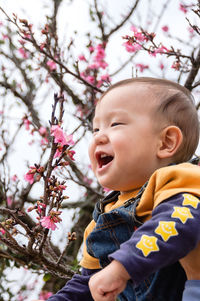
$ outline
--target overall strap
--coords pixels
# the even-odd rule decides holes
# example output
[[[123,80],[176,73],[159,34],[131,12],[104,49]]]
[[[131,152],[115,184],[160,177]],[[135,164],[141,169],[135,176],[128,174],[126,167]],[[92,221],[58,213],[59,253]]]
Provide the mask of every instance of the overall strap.
[[[148,180],[141,188],[136,196],[137,197],[134,197],[128,200],[124,203],[124,207],[126,208],[127,207],[133,203],[135,203],[137,200],[137,205],[138,205],[142,195],[145,190],[146,187],[148,183]]]
[[[93,212],[93,219],[96,221],[97,220],[99,215],[104,213],[104,209],[106,205],[112,202],[117,201],[118,197],[120,194],[120,192],[118,191],[113,191],[107,195],[104,199],[100,199],[96,204]]]
[[[93,214],[93,218],[96,222],[99,216],[99,215],[104,213],[104,209],[106,205],[110,203],[118,200],[118,195],[119,197],[120,193],[119,191],[113,191],[107,195],[105,198],[98,201],[95,206]],[[146,187],[148,183],[148,180],[141,188],[136,196],[136,197],[131,198],[126,201],[123,206],[125,208],[134,203],[136,208]]]

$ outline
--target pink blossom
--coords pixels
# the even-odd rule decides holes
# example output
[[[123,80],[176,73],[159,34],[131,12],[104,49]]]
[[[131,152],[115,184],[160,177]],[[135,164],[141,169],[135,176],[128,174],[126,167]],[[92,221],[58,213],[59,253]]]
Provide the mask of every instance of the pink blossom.
[[[98,44],[95,48],[96,53],[94,57],[94,64],[96,64],[97,68],[100,68],[105,69],[108,65],[105,61],[104,59],[106,55],[105,52],[105,50],[103,44]]]
[[[143,32],[138,31],[138,30],[133,24],[130,29],[134,32],[134,36],[137,41],[139,42],[143,42],[148,40],[147,38],[143,33]]]
[[[61,212],[57,211],[56,212],[52,210],[50,213],[50,215],[48,216],[43,217],[40,221],[42,226],[45,228],[51,229],[54,230],[58,227],[55,224],[63,220],[57,215],[60,215]]]
[[[62,153],[62,150],[56,149],[56,154],[55,152],[54,158],[60,157]]]
[[[67,135],[66,137],[67,145],[74,145],[73,136],[74,135]]]
[[[107,81],[110,82],[111,80],[110,76],[108,75],[110,74],[105,74],[101,76],[101,80],[103,81]]]
[[[47,216],[43,217],[40,221],[41,221],[41,225],[45,228],[46,228],[54,230],[58,227],[54,224],[56,223],[51,219],[51,216]]]
[[[128,41],[122,44],[125,46],[127,52],[131,52],[129,53],[135,52],[141,49],[142,47],[142,46],[136,43],[132,44],[132,42]]]
[[[39,130],[39,132],[42,136],[47,134],[47,131],[45,127],[41,126]]]
[[[97,64],[98,68],[100,68],[105,69],[108,65],[109,64],[104,61],[99,61]]]
[[[166,25],[162,27],[162,29],[164,32],[168,32],[169,31],[169,27]]]
[[[97,86],[97,87],[101,87],[104,82],[106,82],[110,83],[111,81],[111,79],[109,75],[107,74],[103,75],[102,75],[100,80],[98,81]]]
[[[44,51],[42,50],[46,47],[46,43],[41,43],[40,46],[40,50],[41,50]]]
[[[48,143],[48,139],[46,138],[42,138],[40,142],[40,145],[47,145]]]
[[[159,65],[160,69],[163,70],[164,68],[164,64],[161,62]]]
[[[157,54],[163,54],[169,52],[169,51],[166,47],[162,45],[163,46],[159,46],[157,49],[149,50],[149,54],[154,57],[156,57]]]
[[[86,175],[83,179],[84,182],[89,185],[93,182],[93,180],[88,178]]]
[[[73,156],[74,156],[75,152],[76,151],[70,150],[68,150],[67,154],[70,159],[74,161],[75,160]]]
[[[56,70],[57,66],[56,63],[52,60],[48,60],[47,63],[47,65],[51,71]]]
[[[54,136],[54,142],[57,143],[61,144],[62,146],[67,145],[72,145],[74,144],[73,137],[72,135],[67,136],[60,127],[61,126],[55,125],[54,124],[51,128],[51,135]]]
[[[105,50],[101,44],[98,44],[95,49],[96,51],[97,49],[97,52],[95,56],[94,61],[98,61],[96,62],[102,61],[105,57]]]
[[[191,27],[188,27],[189,35],[190,33],[190,38],[193,38],[195,34],[194,31],[195,30]]]
[[[7,232],[2,228],[0,228],[0,233],[2,233],[3,235]]]
[[[79,55],[78,57],[80,61],[85,61],[86,62],[87,61],[84,55]]]
[[[12,176],[11,179],[12,181],[16,182],[18,178],[16,174]]]
[[[11,197],[7,197],[7,203],[9,207],[12,205],[13,201]]]
[[[20,293],[18,296],[18,297],[17,301],[25,301],[26,297],[24,296]]]
[[[141,71],[139,72],[143,72],[144,70],[149,68],[149,66],[147,65],[143,65],[145,64],[138,63],[137,65],[136,63],[136,67]]]
[[[34,174],[27,173],[26,175],[25,173],[24,179],[31,184],[33,184],[34,180]]]
[[[28,54],[23,47],[22,47],[18,49],[19,52],[24,59],[27,59],[28,58]]]
[[[31,123],[26,117],[25,119],[24,117],[23,122],[25,126],[25,129],[28,130],[30,129],[30,125]]]
[[[62,191],[66,189],[66,186],[64,185],[60,185],[62,184],[58,185],[57,190],[58,190]]]
[[[95,80],[94,76],[87,76],[86,79],[89,83],[94,84]]]
[[[84,79],[91,84],[94,84],[95,80],[94,76],[87,75],[83,72],[80,73],[80,74],[83,79]]]
[[[52,292],[42,291],[39,296],[39,299],[44,300],[46,300],[54,294]]]
[[[95,63],[89,65],[88,68],[94,70],[92,69],[96,69],[100,68],[104,69],[109,65],[104,61],[99,61]]]
[[[180,68],[180,62],[176,61],[178,62],[174,62],[171,67],[172,68],[176,70],[179,70]]]
[[[23,32],[23,37],[29,39],[31,39],[31,35],[27,32]]]
[[[180,3],[179,8],[182,12],[186,14],[187,12],[187,6],[182,4],[181,5]]]
[[[98,87],[96,88],[100,88],[103,84],[103,81],[99,80],[96,85]]]
[[[4,40],[9,38],[8,35],[4,34],[2,34],[3,41]]]
[[[130,30],[134,32],[134,33],[139,31],[137,29],[133,24],[130,28]]]
[[[19,39],[19,43],[23,46],[26,42],[26,41],[21,39],[20,41]]]
[[[46,209],[46,205],[43,203],[38,201],[37,204],[37,211],[41,214],[43,211],[44,210]]]
[[[162,45],[157,49],[157,53],[166,53],[170,51],[165,47],[165,46]]]
[[[37,169],[34,167],[30,167],[29,172],[24,175],[24,179],[30,183],[31,184],[33,184],[34,180],[34,174],[36,173]]]
[[[134,36],[138,42],[143,42],[148,40],[148,39],[142,32],[138,32],[134,34]]]
[[[96,63],[92,63],[94,64],[90,64],[88,67],[88,68],[93,70],[94,69],[98,69],[98,64]]]
[[[32,210],[36,209],[34,205],[34,207],[32,206],[28,208],[27,211],[27,212],[31,212]]]
[[[94,52],[94,47],[93,46],[89,46],[89,50],[91,53]]]

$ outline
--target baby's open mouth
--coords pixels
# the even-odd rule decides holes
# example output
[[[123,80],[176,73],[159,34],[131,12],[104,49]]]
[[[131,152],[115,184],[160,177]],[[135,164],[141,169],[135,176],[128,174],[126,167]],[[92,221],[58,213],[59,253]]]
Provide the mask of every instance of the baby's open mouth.
[[[99,168],[100,168],[106,165],[112,161],[114,157],[110,155],[108,155],[104,153],[97,153],[96,156]]]

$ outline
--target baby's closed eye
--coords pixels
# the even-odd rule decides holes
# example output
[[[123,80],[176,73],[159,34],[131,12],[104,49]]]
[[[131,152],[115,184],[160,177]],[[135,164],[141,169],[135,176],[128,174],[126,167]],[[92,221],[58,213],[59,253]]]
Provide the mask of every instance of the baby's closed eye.
[[[111,124],[111,128],[112,127],[120,125],[124,125],[124,123],[120,122],[114,122]]]
[[[92,132],[95,133],[99,131],[99,128],[93,128]]]

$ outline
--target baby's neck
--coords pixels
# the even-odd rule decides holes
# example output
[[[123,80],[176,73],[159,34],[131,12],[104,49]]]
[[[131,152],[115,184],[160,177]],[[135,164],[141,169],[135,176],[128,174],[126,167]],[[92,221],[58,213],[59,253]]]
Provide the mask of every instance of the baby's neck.
[[[130,194],[131,195],[135,193],[133,192],[137,193],[140,189],[142,187],[138,187],[131,190],[125,191],[120,191],[120,195],[121,195],[125,196]]]

